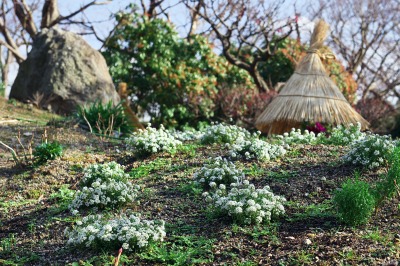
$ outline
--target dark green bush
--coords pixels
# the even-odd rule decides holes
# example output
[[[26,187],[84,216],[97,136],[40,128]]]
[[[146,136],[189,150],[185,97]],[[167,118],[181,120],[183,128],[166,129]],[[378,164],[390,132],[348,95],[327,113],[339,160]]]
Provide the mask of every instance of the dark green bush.
[[[59,143],[56,141],[52,141],[54,142],[44,142],[36,147],[34,153],[32,154],[36,157],[35,158],[38,163],[44,163],[49,160],[53,160],[57,158],[62,156],[63,152],[63,146]]]
[[[399,191],[400,185],[400,146],[396,146],[391,154],[389,158],[389,163],[390,167],[387,173],[383,176],[379,182],[377,182],[375,191],[376,199],[378,207],[386,200],[391,200],[395,194]]]
[[[85,107],[80,106],[78,109],[77,116],[81,125],[88,126],[92,132],[112,136],[110,135],[130,134],[134,128],[129,122],[125,115],[123,106],[121,104],[115,105],[111,101],[106,104],[102,104],[101,102],[97,102]]]
[[[340,218],[345,224],[352,225],[358,225],[367,223],[371,216],[375,208],[375,198],[372,192],[369,184],[365,182],[358,179],[357,173],[355,179],[349,179],[342,184],[342,189],[337,191],[334,196],[333,201],[337,209]]]

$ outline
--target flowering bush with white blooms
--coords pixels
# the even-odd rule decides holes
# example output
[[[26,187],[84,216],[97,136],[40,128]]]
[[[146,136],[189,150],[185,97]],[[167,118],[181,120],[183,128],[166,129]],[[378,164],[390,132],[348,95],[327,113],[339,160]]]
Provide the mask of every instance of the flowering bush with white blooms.
[[[99,209],[110,208],[117,208],[133,201],[137,195],[139,187],[134,185],[128,181],[129,175],[125,174],[122,168],[122,166],[114,162],[101,165],[97,164],[91,165],[85,168],[83,177],[79,185],[81,189],[77,191],[74,198],[69,207],[73,214],[77,214],[81,208],[95,207]]]
[[[234,143],[237,138],[241,137],[244,138],[249,137],[252,135],[246,129],[239,127],[235,125],[228,125],[224,124],[220,123],[222,124],[213,124],[210,126],[204,129],[204,134],[201,139],[201,142],[205,144],[218,143]]]
[[[82,246],[95,249],[96,248],[106,248],[108,247],[115,250],[121,247],[125,250],[128,251],[147,247],[149,244],[162,241],[166,235],[165,230],[164,221],[154,221],[141,219],[139,214],[128,213],[108,218],[100,214],[85,216],[82,220],[78,220],[73,228],[68,228],[63,232],[68,239],[66,244],[73,245]]]
[[[73,214],[77,214],[79,211],[79,209],[93,207],[100,209],[111,208],[115,209],[134,201],[137,196],[138,192],[138,187],[128,182],[117,181],[112,179],[109,179],[105,181],[98,179],[89,187],[85,186],[75,194],[75,197],[71,203],[69,207]]]
[[[357,125],[351,124],[347,126],[339,125],[337,127],[333,128],[331,133],[329,137],[327,138],[321,138],[321,142],[323,143],[337,145],[344,145],[342,146],[348,145],[356,141],[357,141],[361,140],[365,138],[367,134],[363,132],[361,132],[361,124],[357,122]]]
[[[268,161],[284,155],[286,151],[282,145],[271,144],[262,140],[257,137],[259,133],[255,133],[251,138],[247,138],[241,137],[237,138],[233,144],[229,144],[225,145],[229,148],[229,155],[232,159],[243,158],[248,159],[246,160],[255,159],[261,161]]]
[[[93,164],[86,167],[83,172],[84,174],[80,182],[81,187],[85,186],[89,186],[93,183],[98,179],[104,181],[108,179],[112,179],[116,181],[126,181],[129,179],[129,175],[124,172],[124,168],[119,164],[113,161],[112,162],[101,164]]]
[[[256,189],[254,185],[245,180],[241,185],[232,184],[230,190],[223,189],[219,189],[214,193],[203,192],[203,195],[207,201],[211,203],[214,211],[221,215],[226,215],[231,216],[234,221],[243,224],[255,224],[266,223],[285,212],[283,204],[287,200],[283,197],[274,195],[268,186],[261,189]]]
[[[389,158],[395,146],[395,142],[391,140],[390,136],[382,136],[375,134],[367,134],[366,137],[360,140],[353,142],[350,147],[350,151],[343,157],[344,162],[351,164],[358,165],[371,169],[386,165]]]
[[[198,171],[194,175],[195,182],[196,182],[207,188],[216,188],[218,187],[223,188],[227,185],[230,185],[232,183],[239,184],[244,180],[244,175],[241,170],[236,169],[236,166],[231,162],[224,158],[218,157],[216,158],[210,159],[211,163],[205,165]]]
[[[175,130],[169,130],[169,132],[174,138],[183,142],[183,141],[187,141],[198,140],[202,138],[204,134],[204,132],[195,130],[187,130],[183,131]]]
[[[288,133],[287,132],[282,135],[275,136],[280,140],[282,144],[294,145],[292,144],[313,144],[317,143],[318,139],[317,135],[313,132],[306,130],[305,129],[303,133],[300,129],[291,128],[293,129]]]
[[[164,152],[173,153],[175,152],[178,145],[183,143],[179,140],[178,140],[169,132],[161,125],[158,130],[149,126],[145,130],[141,130],[135,133],[130,137],[126,139],[127,145],[133,148],[134,152],[139,156],[147,156],[151,154],[164,151]]]

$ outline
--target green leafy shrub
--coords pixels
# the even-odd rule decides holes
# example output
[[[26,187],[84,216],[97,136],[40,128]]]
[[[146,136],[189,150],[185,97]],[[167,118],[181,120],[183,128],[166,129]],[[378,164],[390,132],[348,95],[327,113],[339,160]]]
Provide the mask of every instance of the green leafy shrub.
[[[207,201],[211,203],[211,207],[216,214],[223,216],[229,216],[236,222],[240,224],[255,224],[266,223],[284,213],[284,207],[283,205],[286,200],[283,196],[275,196],[268,186],[257,190],[254,185],[245,180],[242,184],[238,185],[234,183],[229,190],[225,188],[219,188],[213,193],[204,192],[203,195]]]
[[[194,180],[201,185],[206,188],[215,188],[222,184],[223,185],[229,185],[232,183],[238,184],[242,183],[244,178],[244,174],[240,170],[236,169],[236,166],[231,162],[224,158],[218,157],[216,158],[210,159],[210,163],[205,165],[198,171],[194,175]]]
[[[71,211],[74,215],[78,213],[81,208],[93,208],[94,210],[101,209],[116,209],[129,203],[134,201],[137,196],[139,187],[132,184],[128,180],[129,175],[124,174],[122,168],[114,162],[103,165],[92,165],[84,170],[84,176],[80,184],[80,190],[78,190],[72,202],[69,207]]]
[[[133,149],[135,154],[140,157],[144,157],[154,153],[160,152],[165,151],[163,152],[174,153],[176,150],[178,145],[182,145],[182,142],[178,140],[168,131],[161,125],[158,130],[154,128],[149,125],[145,130],[140,130],[136,132],[130,137],[125,140],[128,146]]]
[[[151,244],[163,241],[166,234],[165,231],[164,221],[142,220],[139,214],[129,213],[123,213],[109,217],[100,214],[85,216],[82,220],[78,220],[73,228],[66,228],[64,233],[68,239],[67,244],[76,246],[89,247],[93,249],[102,249],[109,248],[112,250],[116,250],[121,247],[126,251],[131,251],[144,248]]]
[[[382,136],[375,134],[367,134],[363,139],[356,141],[351,144],[350,150],[343,158],[344,162],[355,165],[359,165],[367,168],[372,169],[383,166],[387,163],[390,156],[395,146],[394,142],[391,140],[390,136]]]
[[[134,128],[129,122],[125,115],[123,106],[121,104],[115,105],[111,101],[105,104],[98,102],[91,104],[86,107],[78,106],[77,116],[81,125],[88,126],[91,132],[99,133],[100,134],[119,137],[122,134],[126,135],[131,133]]]
[[[209,121],[214,115],[215,102],[217,98],[219,84],[251,84],[251,78],[246,72],[230,65],[223,57],[216,54],[206,38],[199,36],[192,36],[188,39],[181,38],[170,23],[158,18],[151,18],[137,13],[135,8],[132,4],[129,11],[116,13],[117,26],[105,45],[103,54],[110,68],[110,72],[115,82],[126,82],[132,93],[132,107],[135,112],[141,111],[146,112],[150,115],[152,124],[157,126],[162,124],[168,128],[187,125],[194,126],[200,121]]]
[[[60,143],[56,141],[51,141],[53,142],[44,142],[39,145],[35,147],[35,152],[34,150],[33,154],[38,163],[43,163],[49,160],[53,160],[57,158],[62,156],[63,152],[63,147]]]
[[[369,184],[363,181],[359,180],[357,174],[355,179],[349,179],[341,185],[343,187],[339,190],[337,190],[334,196],[333,201],[336,207],[340,218],[345,224],[352,225],[356,225],[365,224],[370,218],[375,208],[375,199],[374,194]]]

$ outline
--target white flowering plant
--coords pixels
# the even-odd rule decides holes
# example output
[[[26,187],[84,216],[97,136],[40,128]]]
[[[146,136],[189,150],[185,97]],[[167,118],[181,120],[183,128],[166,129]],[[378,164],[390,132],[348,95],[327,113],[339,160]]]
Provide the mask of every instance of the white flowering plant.
[[[219,189],[212,193],[204,192],[203,196],[207,202],[211,203],[211,209],[216,213],[222,216],[230,216],[234,222],[241,224],[256,224],[267,223],[278,216],[285,213],[284,204],[286,200],[284,197],[275,195],[270,190],[269,185],[257,190],[254,185],[249,183],[246,179],[241,185],[231,184],[230,190],[224,189]]]
[[[114,162],[103,164],[96,164],[88,166],[84,171],[84,175],[79,185],[80,189],[75,194],[74,198],[69,206],[69,208],[73,214],[77,214],[80,209],[93,207],[97,209],[113,208],[117,208],[134,201],[137,196],[139,187],[129,182],[129,175],[125,174],[122,166]]]
[[[201,141],[203,144],[222,143],[231,143],[235,142],[237,138],[241,137],[245,138],[251,136],[250,132],[243,128],[235,125],[227,125],[222,123],[220,124],[213,124],[210,126],[205,128],[203,136],[201,137]]]
[[[64,232],[65,236],[68,238],[67,245],[80,246],[95,249],[102,248],[100,249],[109,248],[116,250],[121,247],[126,251],[131,251],[145,248],[150,244],[163,241],[163,240],[166,235],[164,221],[154,221],[141,219],[140,214],[128,213],[122,213],[122,214],[109,217],[100,214],[94,215],[88,215],[77,221],[75,225],[71,228],[67,228]]]
[[[229,150],[228,155],[233,159],[243,159],[250,160],[255,159],[261,161],[267,161],[275,159],[284,155],[286,152],[285,148],[281,145],[271,144],[267,142],[262,140],[258,137],[260,133],[258,132],[247,138],[241,137],[237,138],[233,144],[226,144]]]
[[[199,140],[204,136],[204,132],[195,130],[193,129],[189,129],[184,131],[174,130],[169,130],[169,133],[176,139],[183,142],[186,141],[192,141]]]
[[[362,124],[358,123],[355,125],[351,123],[350,124],[346,126],[340,125],[332,129],[332,131],[329,136],[330,137],[320,137],[320,142],[326,144],[340,145],[344,146],[363,139],[367,136],[367,134],[363,132],[361,132],[361,125]]]
[[[218,157],[210,159],[211,163],[205,165],[194,174],[194,178],[195,182],[201,185],[205,188],[211,188],[213,189],[218,187],[223,188],[227,185],[229,185],[232,183],[239,184],[243,181],[244,177],[243,172],[236,168],[235,164],[222,157]]]
[[[162,124],[158,130],[153,128],[149,125],[145,130],[141,130],[135,133],[130,137],[125,140],[129,148],[133,148],[134,153],[139,157],[143,157],[148,156],[154,153],[163,152],[171,153],[171,154],[176,152],[177,146],[182,144],[182,142],[174,137],[169,131],[165,130]]]
[[[318,141],[318,136],[313,132],[308,131],[307,129],[303,131],[303,132],[299,129],[292,128],[290,132],[287,132],[282,135],[277,135],[276,137],[282,145],[283,144],[291,145],[296,144],[316,144]]]
[[[79,184],[81,187],[85,186],[89,186],[95,182],[96,180],[100,179],[104,181],[108,179],[112,179],[116,181],[126,181],[130,178],[128,174],[126,174],[123,167],[119,164],[113,161],[112,162],[101,164],[92,164],[86,167],[83,171],[83,176]]]
[[[377,168],[386,165],[391,154],[393,150],[396,145],[394,141],[392,141],[390,136],[382,136],[375,134],[368,134],[363,139],[353,142],[350,147],[350,151],[342,158],[345,163],[356,165],[359,165],[366,168],[371,169]]]
[[[69,207],[69,208],[74,215],[78,213],[80,209],[86,208],[107,209],[116,209],[129,203],[134,201],[138,194],[138,187],[128,182],[117,181],[112,179],[104,180],[98,179],[89,187],[85,186],[80,190],[77,191],[74,198]]]

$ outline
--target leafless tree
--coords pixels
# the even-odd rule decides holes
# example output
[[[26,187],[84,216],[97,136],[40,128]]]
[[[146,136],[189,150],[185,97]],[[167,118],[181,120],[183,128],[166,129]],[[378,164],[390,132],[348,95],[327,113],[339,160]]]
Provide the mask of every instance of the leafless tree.
[[[400,0],[320,0],[316,6],[314,1],[308,6],[308,13],[313,17],[321,17],[327,21],[331,26],[331,41],[330,45],[335,51],[345,62],[347,70],[354,75],[364,99],[373,93],[374,95],[385,96],[395,96],[400,98],[400,19],[399,15],[400,7]]]
[[[201,18],[209,28],[210,31],[220,43],[223,54],[230,63],[239,67],[247,71],[251,75],[260,91],[269,91],[270,89],[258,71],[258,67],[260,63],[269,60],[275,53],[277,48],[277,44],[286,38],[292,33],[295,23],[295,19],[283,19],[280,17],[285,0],[275,1],[230,0],[229,1],[219,0],[187,0],[185,2],[187,7],[191,10],[192,18],[196,18],[193,28],[198,22],[197,16]]]

